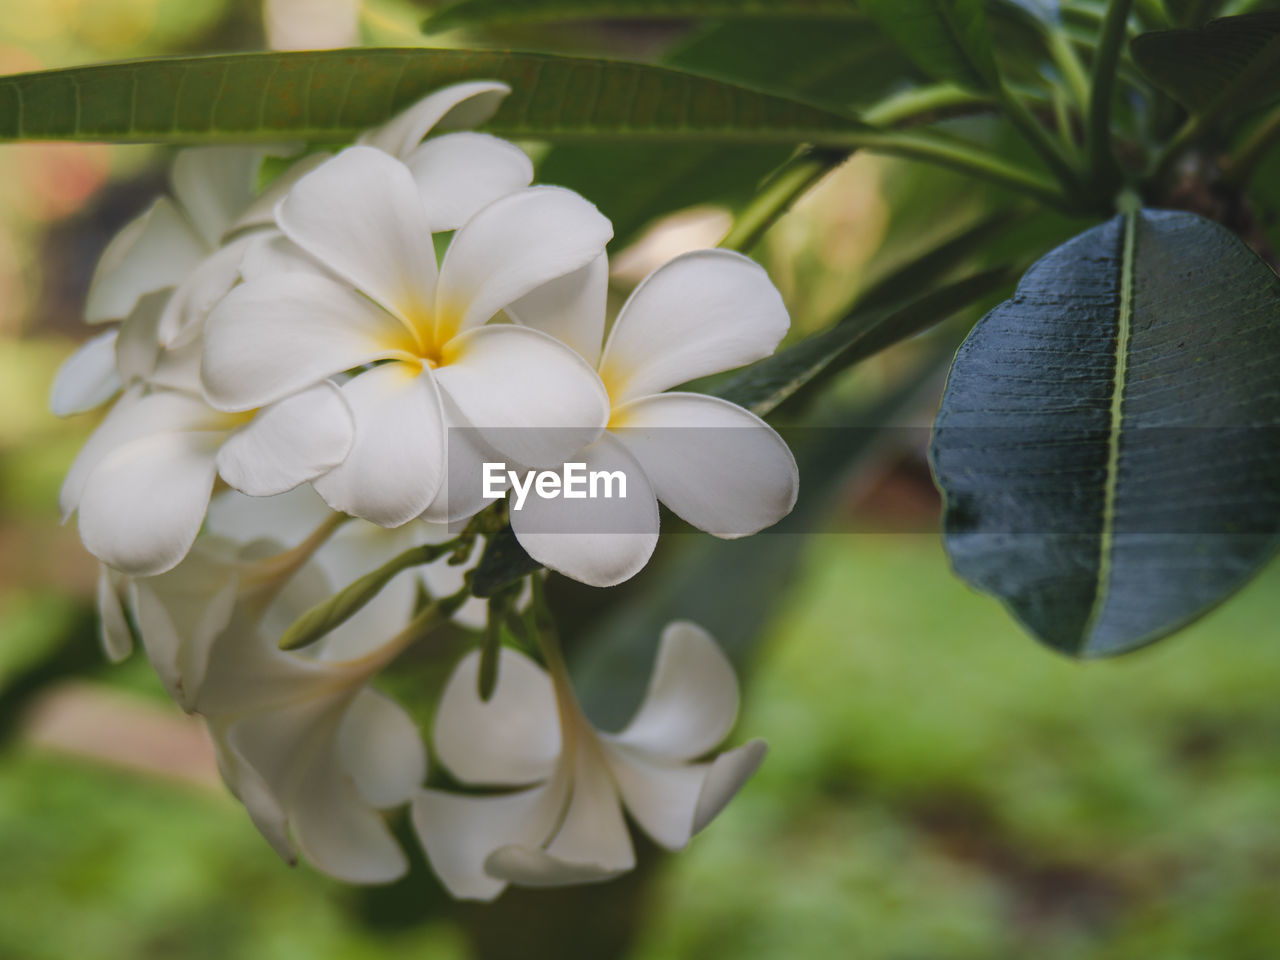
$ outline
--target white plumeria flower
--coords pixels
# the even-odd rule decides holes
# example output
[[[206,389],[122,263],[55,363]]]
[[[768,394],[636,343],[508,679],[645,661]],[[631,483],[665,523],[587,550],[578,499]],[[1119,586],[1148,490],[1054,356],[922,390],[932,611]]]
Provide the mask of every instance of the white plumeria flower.
[[[552,663],[550,675],[520,653],[502,649],[496,689],[487,703],[477,696],[478,652],[464,657],[445,688],[434,723],[434,739],[438,757],[454,776],[468,785],[521,787],[512,792],[479,796],[425,789],[413,801],[412,818],[433,869],[453,896],[491,901],[509,884],[548,886],[608,879],[635,866],[634,851],[623,816],[623,806],[645,832],[666,849],[680,849],[717,815],[762,762],[766,745],[757,739],[706,762],[693,761],[717,746],[733,727],[738,709],[738,690],[732,667],[707,633],[689,622],[674,622],[665,629],[648,691],[634,719],[618,735],[596,732],[578,706],[562,664]]]
[[[282,493],[319,476],[341,463],[352,446],[354,427],[340,389],[328,381],[258,410],[234,415],[210,408],[195,390],[151,389],[139,384],[123,394],[73,462],[59,496],[64,518],[78,511],[79,532],[86,548],[105,563],[134,576],[154,575],[172,568],[187,554],[202,525],[217,476],[253,497]]]
[[[413,721],[397,704],[369,688],[368,682],[414,638],[404,631],[413,610],[393,591],[378,596],[361,612],[364,631],[347,630],[321,648],[291,654],[276,649],[281,632],[294,618],[330,595],[334,587],[319,560],[309,560],[314,542],[283,552],[276,542],[260,540],[246,545],[212,536],[202,538],[184,561],[166,575],[132,580],[132,604],[148,656],[177,703],[207,719],[224,777],[266,839],[290,862],[296,860],[295,845],[316,867],[337,878],[356,883],[386,882],[404,873],[408,862],[377,811],[405,804],[426,776],[426,751]],[[347,547],[331,540],[318,550],[344,552]]]
[[[295,182],[330,156],[326,151],[303,156],[259,194],[258,177],[263,160],[284,148],[216,147],[180,150],[170,170],[171,197],[161,197],[122,230],[105,249],[93,274],[84,313],[90,325],[125,320],[139,308],[142,297],[162,291],[175,292],[149,320],[149,338],[166,347],[193,340],[206,313],[237,281],[241,258],[257,234],[274,231],[274,207]],[[533,172],[529,158],[514,145],[485,134],[447,132],[422,143],[432,131],[457,131],[486,121],[510,92],[509,86],[492,80],[454,84],[427,95],[384,124],[363,134],[359,140],[407,161],[443,229],[455,229],[483,205],[504,194],[529,185]],[[117,369],[116,327],[88,340],[62,365],[53,387],[50,407],[57,416],[69,416],[97,408],[130,383],[132,371]]]
[[[341,388],[354,417],[357,440],[345,462],[314,484],[331,507],[389,527],[421,515],[442,523],[467,517],[484,505],[479,489],[445,495],[447,426],[470,426],[502,438],[505,454],[522,463],[555,464],[600,434],[608,418],[608,400],[599,379],[581,357],[544,332],[509,324],[485,325],[513,300],[598,258],[612,233],[610,225],[591,204],[564,188],[535,187],[502,196],[480,209],[457,230],[438,269],[431,232],[440,228],[408,166],[372,146],[350,147],[298,181],[277,208],[277,222],[288,239],[323,268],[277,272],[254,269],[254,248],[245,257],[246,280],[217,306],[208,319],[203,366],[205,392],[218,408],[235,412],[278,402],[344,371],[375,363],[346,380]]]
[[[658,540],[658,500],[696,528],[726,539],[749,535],[775,523],[793,509],[798,491],[798,470],[789,448],[774,430],[749,411],[717,397],[669,389],[692,380],[738,367],[771,356],[790,325],[786,308],[766,272],[751,259],[731,251],[710,248],[676,257],[642,281],[622,308],[603,348],[607,267],[603,259],[513,304],[507,311],[517,321],[553,334],[596,365],[611,399],[608,431],[596,442],[567,459],[585,464],[586,471],[622,471],[628,480],[626,498],[575,500],[530,497],[511,517],[512,530],[529,554],[547,567],[593,586],[613,586],[636,574],[647,562]]]

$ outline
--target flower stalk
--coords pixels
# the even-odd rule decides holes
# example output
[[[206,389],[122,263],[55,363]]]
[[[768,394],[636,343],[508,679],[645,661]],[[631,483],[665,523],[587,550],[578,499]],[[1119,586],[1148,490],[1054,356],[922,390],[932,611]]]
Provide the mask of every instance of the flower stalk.
[[[312,608],[297,619],[284,633],[278,643],[281,650],[295,650],[317,641],[349,619],[370,602],[399,573],[412,567],[431,563],[453,552],[457,548],[460,537],[442,543],[417,546],[405,551],[375,570],[359,578],[333,596]],[[434,609],[438,603],[426,609]]]

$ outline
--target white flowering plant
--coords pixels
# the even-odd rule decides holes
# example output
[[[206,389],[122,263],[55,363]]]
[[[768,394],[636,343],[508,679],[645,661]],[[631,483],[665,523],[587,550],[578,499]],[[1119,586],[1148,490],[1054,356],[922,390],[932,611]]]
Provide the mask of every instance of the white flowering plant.
[[[804,527],[868,440],[839,430],[807,434],[795,455],[776,423],[823,423],[815,396],[849,426],[836,374],[935,325],[944,363],[960,337],[945,321],[1012,294],[966,332],[941,393],[929,454],[945,502],[944,541],[957,574],[996,597],[1041,642],[1078,657],[1118,655],[1167,636],[1229,597],[1280,545],[1280,470],[1270,435],[1280,421],[1280,290],[1253,180],[1280,132],[1272,91],[1280,17],[1246,11],[1206,24],[1161,2],[1107,1],[1088,17],[1051,3],[873,0],[800,6],[895,45],[877,98],[858,113],[805,86],[806,46],[783,80],[729,65],[739,21],[788,12],[750,4],[671,4],[670,14],[728,19],[678,51],[679,67],[539,53],[424,47],[226,55],[103,65],[0,78],[0,139],[146,140],[177,145],[167,190],[105,246],[86,296],[85,321],[106,327],[67,360],[51,388],[54,413],[101,417],[64,479],[59,507],[100,564],[98,601],[104,650],[115,661],[140,645],[176,704],[206,720],[223,778],[275,851],[350,883],[388,883],[409,868],[389,817],[403,817],[440,883],[457,898],[491,900],[508,888],[608,881],[637,864],[628,820],[661,848],[679,850],[713,821],[765,759],[762,739],[731,746],[740,698],[734,666],[700,619],[732,625],[718,640],[740,654],[793,555],[766,536],[753,549],[665,567],[653,594],[632,592],[670,529],[686,525],[725,542]],[[788,298],[752,254],[790,207],[855,151],[909,158],[972,180],[982,201],[857,297],[835,322],[792,341]],[[624,673],[590,668],[621,650],[589,634],[571,671],[555,596],[563,583],[624,590],[607,624],[654,661],[647,689],[627,721]],[[644,223],[695,200],[726,204],[735,215],[719,243],[666,256],[617,298],[620,255]],[[578,8],[465,0],[435,13],[429,28],[553,20]],[[387,680],[413,658],[448,664],[442,682],[410,691]],[[729,568],[738,594],[706,600],[706,570]],[[590,8],[603,19],[639,11],[622,1]]]

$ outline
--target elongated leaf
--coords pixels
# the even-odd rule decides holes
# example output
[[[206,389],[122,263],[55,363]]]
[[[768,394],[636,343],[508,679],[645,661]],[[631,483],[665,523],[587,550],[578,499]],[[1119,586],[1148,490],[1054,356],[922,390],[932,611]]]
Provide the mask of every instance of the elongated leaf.
[[[1145,210],[1116,218],[1076,237],[1041,260],[1025,275],[1016,294],[980,322],[957,354],[938,417],[932,453],[936,478],[946,497],[946,545],[958,575],[998,597],[1033,634],[1062,651],[1086,657],[1114,655],[1161,638],[1193,620],[1234,592],[1274,554],[1280,533],[1280,279],[1229,231],[1197,215]]]
[[[745,407],[760,416],[767,416],[799,391],[909,337],[926,330],[1011,283],[1016,274],[1008,268],[995,268],[944,286],[902,306],[858,309],[842,322],[746,369],[715,392],[718,396]]]
[[[1150,81],[1170,96],[1194,112],[1203,114],[1236,113],[1280,100],[1280,12],[1270,11],[1214,20],[1199,28],[1158,31],[1140,35],[1131,42],[1131,49],[1135,62]]]
[[[440,8],[431,14],[423,26],[430,32],[465,26],[481,26],[516,23],[541,23],[589,19],[669,19],[678,18],[723,19],[742,18],[761,19],[814,17],[827,19],[858,16],[858,7],[852,0],[518,0],[464,0]]]
[[[537,54],[457,50],[363,49],[318,52],[241,54],[128,62],[0,77],[0,140],[49,139],[169,142],[316,140],[341,140],[381,121],[433,89],[462,80],[495,79],[508,82],[514,89],[486,129],[510,138],[722,141],[785,145],[834,139],[866,127],[845,116],[795,101],[662,67],[618,61]]]
[[[916,75],[911,65],[872,24],[851,22],[735,22],[708,27],[676,45],[663,59],[669,66],[815,102],[860,105],[873,103]],[[712,203],[735,207],[751,198],[762,180],[792,154],[790,146],[705,143],[648,144],[596,142],[558,144],[549,151],[539,166],[539,180],[568,186],[591,198],[614,223],[614,249],[624,247],[647,222],[688,205]]]
[[[935,78],[978,90],[989,90],[997,84],[998,75],[987,26],[984,0],[863,0],[862,6],[913,60],[919,68]]]

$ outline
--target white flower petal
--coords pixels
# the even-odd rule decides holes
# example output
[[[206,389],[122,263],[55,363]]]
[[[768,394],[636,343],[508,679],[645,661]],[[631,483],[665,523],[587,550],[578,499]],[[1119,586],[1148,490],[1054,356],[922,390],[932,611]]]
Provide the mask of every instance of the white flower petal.
[[[261,147],[217,146],[184,149],[177,153],[169,175],[174,195],[210,251],[217,248],[235,220],[248,206],[256,191],[258,172],[265,154]]]
[[[161,356],[159,337],[159,322],[173,293],[173,289],[166,289],[141,296],[128,316],[122,321],[116,343],[115,365],[120,377],[125,384],[130,384],[138,380],[152,382]],[[196,388],[199,392],[197,356],[197,369]]]
[[[513,321],[547,333],[569,346],[593,366],[599,361],[606,317],[608,279],[607,255],[602,254],[585,267],[544,284],[507,306],[505,311]]]
[[[117,663],[125,659],[132,651],[133,640],[122,598],[127,585],[124,575],[100,562],[96,593],[97,605],[100,621],[100,639],[105,653],[111,663]]]
[[[415,722],[399,704],[379,692],[366,687],[356,695],[347,710],[337,731],[337,749],[341,767],[353,781],[362,798],[373,807],[386,809],[408,802],[422,784],[427,772],[426,750]]]
[[[620,312],[605,347],[599,368],[616,406],[635,398],[657,393],[696,378],[735,368],[771,355],[789,327],[789,317],[780,296],[764,269],[748,258],[729,250],[697,250],[673,259],[655,271],[637,287]]]
[[[431,139],[414,149],[405,160],[418,185],[432,232],[457,230],[491,202],[529,186],[533,176],[532,162],[524,151],[510,142],[489,135],[469,132],[459,132]]]
[[[508,885],[485,872],[485,861],[495,850],[510,844],[537,846],[546,840],[554,826],[562,801],[562,785],[546,784],[533,788],[502,795],[486,796],[463,795],[435,790],[422,790],[414,799],[411,810],[412,821],[433,871],[452,895],[460,899],[493,900]]]
[[[66,476],[58,498],[64,522],[79,505],[87,479],[103,459],[124,445],[142,437],[161,432],[186,429],[215,428],[219,416],[197,398],[169,391],[159,391],[144,395],[142,385],[134,385],[121,396],[78,454]]]
[[[514,461],[535,466],[557,465],[600,436],[609,415],[608,398],[596,374],[582,358],[550,336],[534,330],[507,324],[468,330],[448,343],[449,362],[434,371],[442,393],[448,394],[466,423],[476,428],[483,440]]]
[[[255,826],[280,857],[291,866],[297,864],[297,855],[289,836],[287,818],[284,810],[269,784],[242,756],[234,744],[237,735],[232,722],[224,718],[218,721],[210,720],[209,727],[216,749],[219,769],[230,790],[243,803]]]
[[[659,844],[669,850],[681,850],[691,838],[695,809],[711,764],[664,763],[622,746],[611,746],[606,748],[611,773],[617,785],[626,808],[642,829]]]
[[[250,496],[267,497],[283,493],[332,469],[342,462],[352,448],[355,424],[342,393],[332,382],[324,382],[263,408],[251,421],[233,432],[222,445],[217,456],[218,472],[227,483]]]
[[[161,196],[146,212],[123,228],[106,247],[95,269],[86,298],[85,319],[89,324],[121,319],[130,314],[141,295],[179,285],[210,251],[196,232],[171,201]]]
[[[187,554],[203,522],[216,473],[215,456],[221,434],[205,432],[158,433],[131,442],[105,457],[90,474],[79,504],[79,531],[85,547],[102,561],[133,576],[156,575],[172,568]]]
[[[664,629],[655,665],[644,700],[631,722],[612,739],[631,748],[672,760],[692,759],[711,750],[728,735],[736,719],[739,704],[738,687],[732,666],[711,636],[695,624],[677,620]]]
[[[446,473],[434,499],[423,513],[423,519],[433,524],[450,525],[469,518],[499,498],[484,496],[483,467],[484,462],[501,462],[504,456],[487,443],[479,430],[468,425],[448,393],[442,390],[440,394],[446,430]]]
[[[355,441],[343,463],[314,482],[315,488],[331,507],[387,527],[402,525],[423,512],[436,493],[443,478],[445,445],[439,399],[430,370],[401,363],[388,363],[358,374],[341,387],[355,421]]]
[[[344,286],[348,285],[277,229],[257,231],[250,236],[239,267],[242,280],[253,281],[265,276],[272,276],[285,273],[319,274]]]
[[[330,515],[331,510],[308,484],[274,497],[250,497],[233,490],[222,491],[212,499],[207,517],[207,533],[240,544],[247,544],[255,540],[266,539],[276,541],[283,550],[296,546]]]
[[[133,606],[147,656],[172,698],[187,711],[194,709],[203,683],[212,644],[227,628],[231,621],[239,583],[234,554],[221,542],[204,539],[175,568],[157,576],[134,579],[132,587]]]
[[[289,819],[297,847],[315,867],[336,879],[355,884],[379,884],[396,880],[408,870],[408,859],[381,816],[362,801],[357,790],[338,765],[331,751],[325,751],[305,772],[289,809]]]
[[[612,234],[612,225],[591,203],[568,189],[539,185],[502,197],[484,208],[456,232],[442,261],[436,300],[437,338],[441,343],[457,332],[483,324],[511,303],[545,283],[582,268],[601,255]]]
[[[275,225],[275,208],[299,179],[319,166],[331,157],[332,153],[325,150],[307,154],[299,159],[273,180],[266,187],[240,214],[229,229],[233,233],[241,230]]]
[[[179,284],[166,304],[157,324],[157,341],[161,346],[178,347],[200,338],[207,315],[238,281],[240,262],[252,237],[242,237],[221,248],[206,258]]]
[[[619,584],[637,573],[648,561],[658,541],[659,517],[656,497],[640,465],[615,438],[606,433],[600,440],[570,457],[571,461],[584,464],[584,472],[621,472],[626,478],[625,498],[617,495],[622,487],[614,483],[614,496],[579,499],[543,499],[532,489],[519,510],[515,509],[515,491],[508,495],[511,524],[516,537],[531,557],[549,568],[591,586],[604,587]]]
[[[545,849],[550,859],[572,865],[587,865],[604,872],[620,872],[631,869],[635,863],[634,849],[622,814],[620,799],[601,746],[588,729],[579,730],[579,740],[573,760],[572,793],[560,828]],[[517,883],[526,884],[555,885],[571,881],[551,862],[525,862],[525,866],[535,866],[534,874],[521,876],[514,872],[515,864],[509,860],[503,861],[496,871],[492,857],[486,867],[493,874]]]
[[[246,410],[267,405],[352,367],[414,349],[411,335],[402,323],[359,294],[320,275],[289,273],[254,280],[236,287],[211,311],[206,325],[203,381],[211,403],[225,410]]]
[[[427,95],[380,126],[360,135],[358,143],[373,146],[403,160],[433,128],[447,129],[465,129],[481,124],[490,118],[510,91],[508,85],[495,81],[474,81],[451,85]]]
[[[489,702],[482,701],[478,695],[479,651],[472,651],[459,662],[441,695],[433,731],[435,749],[444,766],[463,783],[497,785],[524,785],[550,776],[561,748],[559,719],[550,677],[528,657],[504,646],[500,654],[497,684]]]
[[[615,409],[611,431],[640,462],[661,502],[693,526],[720,537],[734,538],[753,534],[777,522],[791,511],[798,495],[799,475],[794,457],[783,439],[761,419],[728,401],[700,394],[668,393],[643,398]]]
[[[699,833],[720,813],[741,787],[758,769],[767,752],[767,744],[762,740],[757,739],[719,755],[711,765],[694,813],[693,833]]]
[[[436,281],[436,258],[427,217],[413,177],[402,162],[375,148],[357,146],[346,149],[297,181],[277,209],[277,221],[287,236],[316,259],[370,297],[412,323],[427,317],[431,309]]]
[[[56,373],[50,394],[50,410],[57,417],[67,417],[94,409],[107,401],[121,389],[121,380],[116,371],[116,343],[119,330],[113,328],[89,339],[67,358]]]
[[[577,862],[553,855],[547,851],[523,845],[510,845],[499,848],[486,858],[484,866],[488,875],[502,878],[503,882],[532,887],[552,887],[604,882],[615,878],[631,869],[634,864],[610,867],[594,862]]]

